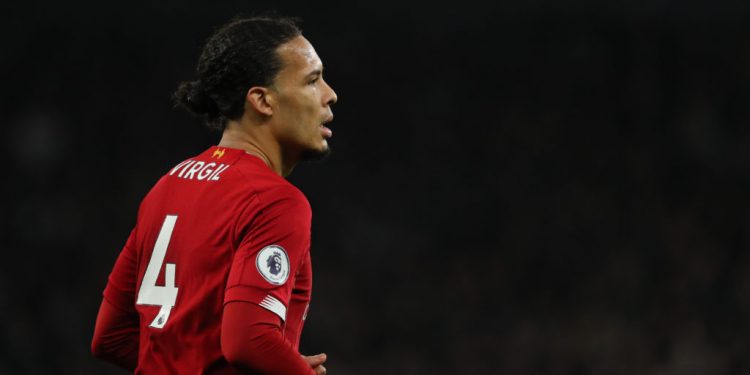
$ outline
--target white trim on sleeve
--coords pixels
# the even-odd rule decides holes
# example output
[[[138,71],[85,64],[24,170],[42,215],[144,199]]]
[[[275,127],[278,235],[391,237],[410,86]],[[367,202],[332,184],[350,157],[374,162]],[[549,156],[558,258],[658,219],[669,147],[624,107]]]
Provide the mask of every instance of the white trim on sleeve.
[[[282,303],[271,295],[267,295],[259,304],[262,308],[263,307],[279,316],[281,319],[285,321],[287,309]]]

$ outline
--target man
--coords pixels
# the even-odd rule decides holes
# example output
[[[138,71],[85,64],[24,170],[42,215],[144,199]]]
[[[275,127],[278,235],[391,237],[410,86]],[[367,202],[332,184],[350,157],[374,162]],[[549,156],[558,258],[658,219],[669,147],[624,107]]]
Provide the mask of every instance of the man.
[[[140,374],[226,374],[249,373],[276,374],[325,374],[325,354],[307,357],[298,353],[299,340],[311,295],[310,229],[311,211],[305,196],[285,179],[299,161],[323,157],[329,150],[327,140],[333,133],[324,125],[333,118],[330,106],[338,100],[335,93],[322,78],[323,67],[318,55],[291,19],[258,18],[238,19],[222,27],[205,45],[197,66],[198,80],[182,84],[175,95],[177,102],[194,113],[205,115],[208,124],[223,131],[220,143],[170,169],[146,196],[140,206],[137,222],[111,272],[97,320],[92,345],[94,355]]]

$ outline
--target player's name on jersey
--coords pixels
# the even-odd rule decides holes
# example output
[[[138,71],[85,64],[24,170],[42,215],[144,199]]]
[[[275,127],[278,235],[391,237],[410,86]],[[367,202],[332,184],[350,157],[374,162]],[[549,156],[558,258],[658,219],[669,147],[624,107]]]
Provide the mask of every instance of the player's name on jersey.
[[[176,177],[193,180],[208,181],[218,181],[220,178],[220,174],[230,167],[228,165],[211,162],[207,163],[202,161],[197,161],[189,159],[180,163],[171,170],[169,174],[171,176],[177,173]]]

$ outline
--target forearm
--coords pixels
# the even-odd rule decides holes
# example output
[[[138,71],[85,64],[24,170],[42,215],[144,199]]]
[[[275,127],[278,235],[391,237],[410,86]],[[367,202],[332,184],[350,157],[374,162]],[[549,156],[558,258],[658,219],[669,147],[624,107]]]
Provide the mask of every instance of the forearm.
[[[221,344],[223,353],[228,362],[239,369],[250,370],[269,375],[314,375],[315,373],[310,366],[284,337],[278,323],[278,317],[272,313],[257,305],[246,302],[230,302],[225,306],[222,324]]]
[[[306,300],[297,300],[293,297],[290,302],[289,307],[287,311],[284,329],[284,337],[295,349],[299,350],[299,345],[301,333],[304,325],[304,321],[303,317],[307,308],[308,304]]]

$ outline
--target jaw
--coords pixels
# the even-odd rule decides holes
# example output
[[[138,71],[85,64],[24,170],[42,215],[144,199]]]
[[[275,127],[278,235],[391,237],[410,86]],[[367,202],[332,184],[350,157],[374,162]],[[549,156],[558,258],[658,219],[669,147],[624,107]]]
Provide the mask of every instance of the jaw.
[[[318,149],[309,149],[301,153],[300,158],[301,161],[321,161],[327,158],[331,154],[331,150],[326,143],[324,148]]]
[[[330,155],[331,151],[326,140],[324,138],[318,147],[302,147],[298,146],[294,147],[281,147],[282,163],[282,176],[286,177],[289,175],[299,162],[307,161],[314,162],[325,160]]]

